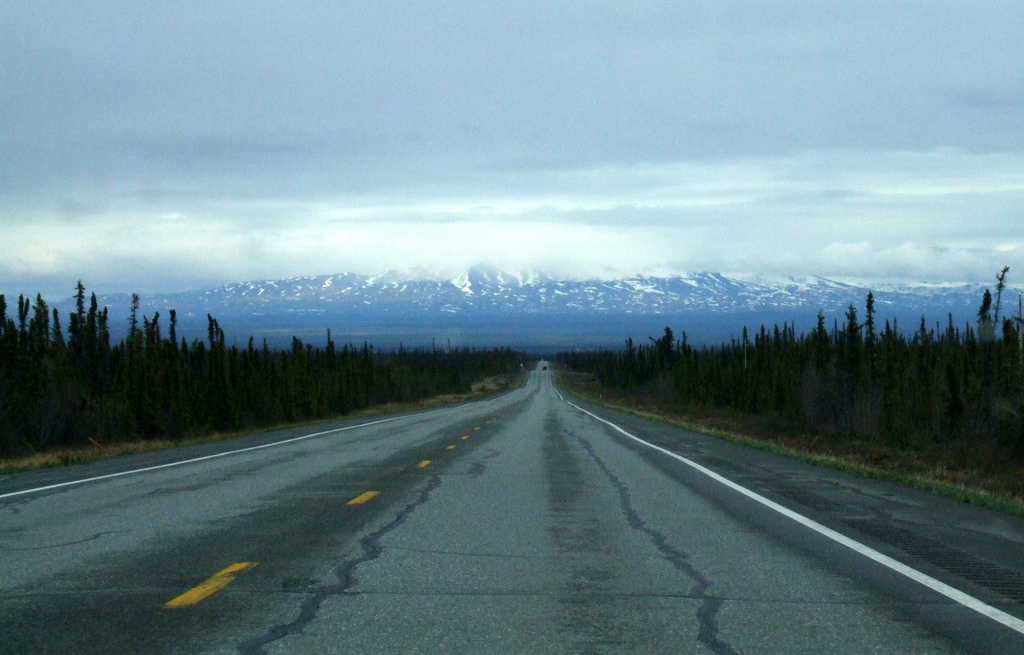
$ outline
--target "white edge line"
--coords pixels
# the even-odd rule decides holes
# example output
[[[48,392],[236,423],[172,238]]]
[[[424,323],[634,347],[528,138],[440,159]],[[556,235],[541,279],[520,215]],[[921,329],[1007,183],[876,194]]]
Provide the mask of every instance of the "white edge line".
[[[205,456],[158,465],[103,475],[0,494],[0,500],[13,497],[124,476],[184,465],[257,450],[274,447],[326,435],[395,421],[403,419],[424,416],[444,411],[455,409],[461,405],[457,405],[453,407],[445,407],[424,412],[399,416],[313,433],[292,438],[260,445],[213,454]],[[518,390],[514,389],[491,400],[497,400]]]
[[[613,428],[627,437],[652,449],[676,459],[735,491],[864,556],[918,583],[1023,635],[1024,631],[1024,621],[925,574],[844,535],[756,493],[685,457],[639,438],[613,423],[594,414],[567,400],[556,390],[562,401],[595,419]]]

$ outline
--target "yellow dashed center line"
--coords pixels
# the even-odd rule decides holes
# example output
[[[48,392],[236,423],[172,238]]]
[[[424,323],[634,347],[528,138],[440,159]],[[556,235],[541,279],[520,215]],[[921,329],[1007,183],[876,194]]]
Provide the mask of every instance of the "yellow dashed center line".
[[[478,426],[476,427],[474,427],[474,431],[478,431],[482,428]]]
[[[165,603],[164,608],[172,609],[190,606],[199,602],[222,589],[235,579],[238,573],[250,568],[257,566],[257,562],[239,562],[231,565],[217,573],[199,585]]]
[[[419,468],[424,468],[430,464],[432,460],[422,460],[415,466]]]
[[[465,435],[461,437],[462,440],[466,440],[470,437],[467,435]]]
[[[363,493],[347,502],[347,505],[357,505],[365,503],[373,498],[378,495],[381,491],[367,491]]]
[[[446,450],[451,450],[455,448],[456,446],[454,444],[446,446]]]

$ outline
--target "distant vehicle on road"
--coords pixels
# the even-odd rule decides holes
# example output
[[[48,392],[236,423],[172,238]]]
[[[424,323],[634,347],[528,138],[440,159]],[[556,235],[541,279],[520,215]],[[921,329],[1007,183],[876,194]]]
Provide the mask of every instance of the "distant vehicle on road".
[[[543,366],[542,369],[543,370],[545,371],[549,369],[548,368],[547,366]]]

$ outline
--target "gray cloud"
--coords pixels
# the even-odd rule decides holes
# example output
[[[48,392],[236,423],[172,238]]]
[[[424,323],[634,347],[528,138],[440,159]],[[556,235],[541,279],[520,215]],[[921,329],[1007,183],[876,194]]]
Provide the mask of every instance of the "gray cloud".
[[[1024,114],[1024,93],[1009,93],[978,91],[971,89],[954,89],[947,92],[949,99],[953,102],[967,107],[984,111],[1016,115]],[[1018,88],[1024,84],[1024,74],[1018,76],[1017,84]]]
[[[684,268],[925,278],[970,277],[1006,263],[1022,265],[1020,205],[1024,133],[1019,129],[1024,63],[1024,9],[1018,2],[885,2],[852,4],[787,2],[477,3],[202,2],[154,6],[124,1],[60,2],[43,0],[0,7],[0,242],[14,245],[0,264],[0,290],[17,281],[94,277],[114,287],[167,288],[238,278],[429,265],[453,266],[484,259],[511,265],[549,265],[571,273],[662,271]]]

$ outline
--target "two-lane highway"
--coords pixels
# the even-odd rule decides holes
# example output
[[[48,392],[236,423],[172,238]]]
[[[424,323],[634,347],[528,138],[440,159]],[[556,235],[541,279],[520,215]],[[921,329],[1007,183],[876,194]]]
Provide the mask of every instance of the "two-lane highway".
[[[865,653],[1024,652],[1024,521],[902,489],[808,466],[562,397],[539,366],[523,388],[488,401],[371,421],[345,421],[189,449],[0,479],[0,652],[292,653],[347,652],[568,652]]]

